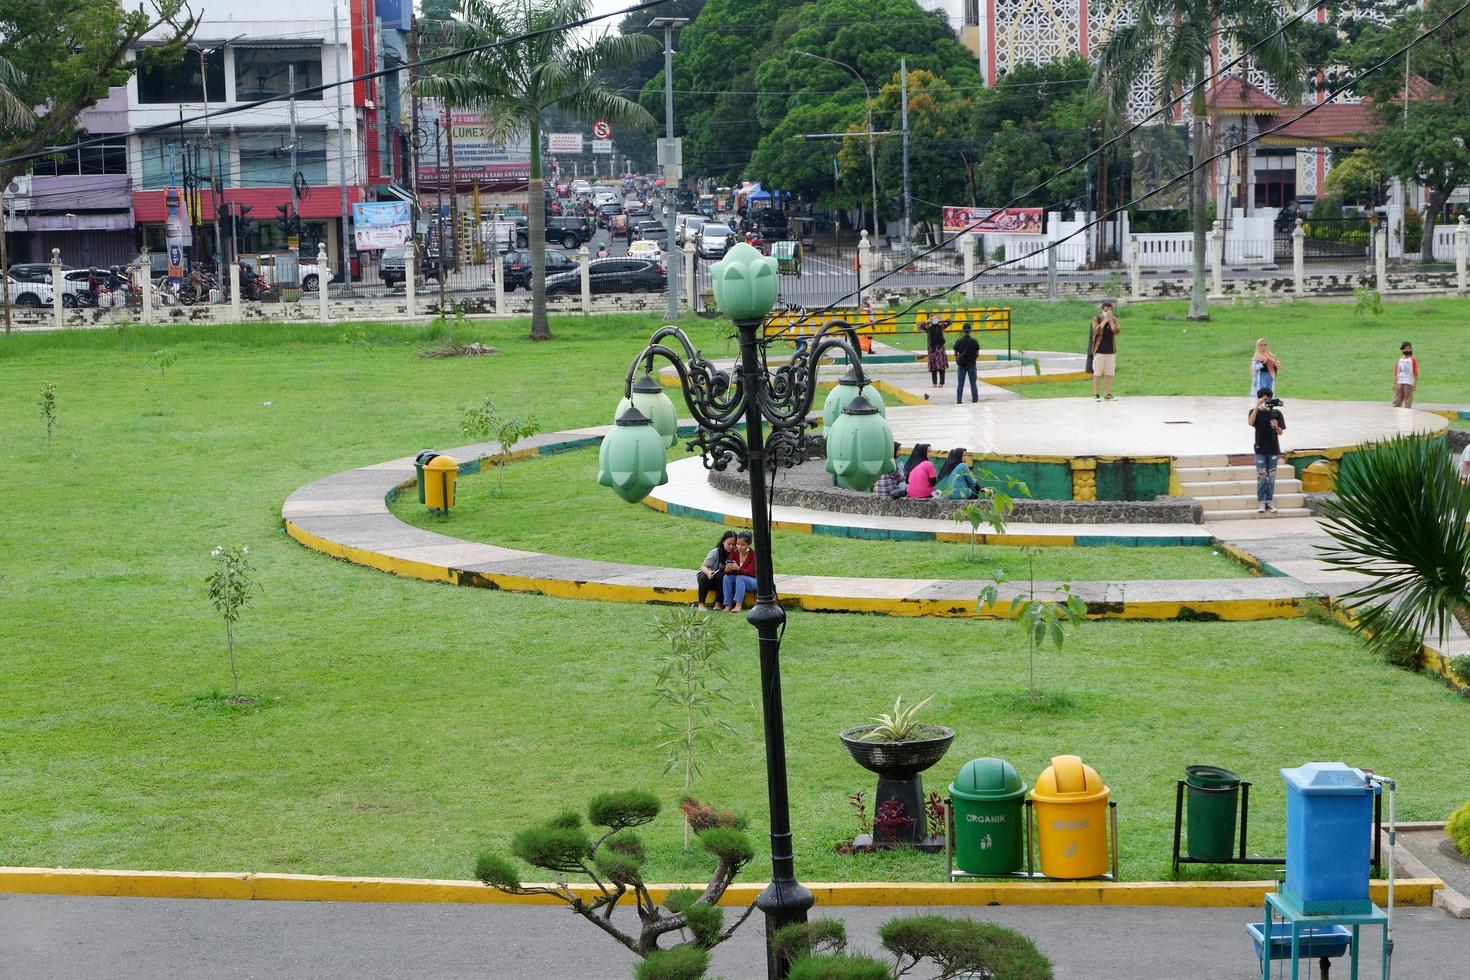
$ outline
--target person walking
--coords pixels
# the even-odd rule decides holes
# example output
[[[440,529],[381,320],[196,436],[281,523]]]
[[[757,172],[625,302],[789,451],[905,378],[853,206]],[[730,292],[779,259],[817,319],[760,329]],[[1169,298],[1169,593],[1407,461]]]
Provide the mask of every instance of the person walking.
[[[1248,414],[1248,422],[1255,430],[1254,452],[1257,480],[1258,513],[1275,513],[1274,496],[1277,463],[1280,453],[1279,435],[1286,430],[1284,418],[1277,407],[1266,404],[1274,399],[1270,388],[1262,388],[1257,391],[1257,401]]]
[[[1267,341],[1262,338],[1257,341],[1251,362],[1249,394],[1253,396],[1263,388],[1275,393],[1275,381],[1280,368],[1280,361],[1269,349]]]
[[[1099,315],[1093,318],[1089,351],[1092,367],[1092,386],[1095,400],[1113,400],[1111,389],[1116,367],[1116,336],[1120,330],[1111,301],[1103,301]],[[1099,397],[1099,383],[1101,379],[1103,395]]]
[[[948,363],[944,332],[949,322],[942,321],[936,316],[932,316],[927,323],[927,363],[931,378],[931,387],[945,388]]]
[[[977,363],[979,352],[979,345],[972,335],[970,323],[965,323],[963,327],[962,336],[956,340],[953,349],[957,371],[957,404],[962,404],[966,377],[968,376],[972,402],[978,402],[977,371]]]
[[[1419,368],[1410,342],[1404,341],[1400,348],[1400,356],[1395,365],[1393,407],[1412,408]]]

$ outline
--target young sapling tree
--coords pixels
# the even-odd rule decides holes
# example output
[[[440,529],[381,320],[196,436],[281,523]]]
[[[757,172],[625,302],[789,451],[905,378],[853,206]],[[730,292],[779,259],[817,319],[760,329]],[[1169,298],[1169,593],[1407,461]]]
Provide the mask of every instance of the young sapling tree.
[[[233,682],[233,703],[242,703],[235,653],[234,629],[243,611],[249,607],[255,594],[260,590],[255,577],[255,570],[249,558],[249,546],[222,546],[214,547],[210,554],[215,566],[206,579],[209,601],[221,615],[225,623],[229,663]]]

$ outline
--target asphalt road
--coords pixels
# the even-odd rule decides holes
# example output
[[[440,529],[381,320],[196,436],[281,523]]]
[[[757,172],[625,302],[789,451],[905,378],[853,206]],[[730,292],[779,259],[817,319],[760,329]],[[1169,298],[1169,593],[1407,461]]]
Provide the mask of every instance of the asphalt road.
[[[324,977],[383,978],[586,980],[630,977],[634,957],[594,928],[558,907],[346,904],[0,895],[0,978],[7,980],[165,980],[196,977],[271,980]],[[1055,962],[1057,980],[1248,980],[1261,974],[1243,923],[1260,920],[1260,910],[1224,909],[992,907],[972,909],[832,909],[829,913],[845,920],[853,948],[877,953],[876,927],[895,915],[931,911],[992,921],[1027,933]],[[1433,909],[1399,909],[1395,915],[1394,975],[1402,980],[1463,980],[1470,975],[1470,924]],[[754,918],[716,951],[713,975],[738,980],[764,977],[763,930]],[[1364,928],[1362,977],[1378,978],[1379,931]],[[1347,963],[1339,961],[1331,975],[1347,977]]]

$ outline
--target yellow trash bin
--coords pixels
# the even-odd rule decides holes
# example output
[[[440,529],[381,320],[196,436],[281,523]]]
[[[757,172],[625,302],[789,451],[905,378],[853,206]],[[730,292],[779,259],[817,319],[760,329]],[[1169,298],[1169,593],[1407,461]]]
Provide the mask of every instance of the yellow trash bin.
[[[1327,460],[1316,460],[1303,469],[1301,480],[1303,491],[1311,493],[1318,492],[1329,492],[1333,490],[1335,481],[1335,465]]]
[[[455,488],[458,472],[458,464],[453,458],[446,455],[439,455],[428,461],[424,466],[424,503],[430,509],[446,512],[455,504]]]
[[[1109,789],[1094,770],[1074,754],[1053,757],[1052,763],[1038,778],[1030,794],[1036,819],[1040,869],[1045,876],[1060,879],[1084,879],[1104,875],[1109,871],[1108,830]]]

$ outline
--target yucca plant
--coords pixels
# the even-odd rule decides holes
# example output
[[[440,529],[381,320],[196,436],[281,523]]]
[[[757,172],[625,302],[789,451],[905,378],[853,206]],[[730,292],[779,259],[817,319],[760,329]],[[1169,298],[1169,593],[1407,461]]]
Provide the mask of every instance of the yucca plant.
[[[1385,653],[1409,641],[1416,643],[1431,630],[1443,641],[1452,619],[1470,634],[1470,489],[1459,481],[1455,464],[1441,439],[1406,436],[1368,446],[1341,459],[1336,484],[1338,501],[1326,505],[1324,529],[1336,542],[1322,549],[1324,563],[1366,575],[1370,581],[1342,595],[1339,600],[1357,613],[1355,626],[1375,652]]]
[[[896,699],[892,714],[882,713],[869,719],[877,724],[874,728],[862,736],[863,740],[872,741],[906,741],[913,737],[920,724],[914,719],[918,712],[933,699],[934,694],[907,708],[903,707],[901,694]]]

